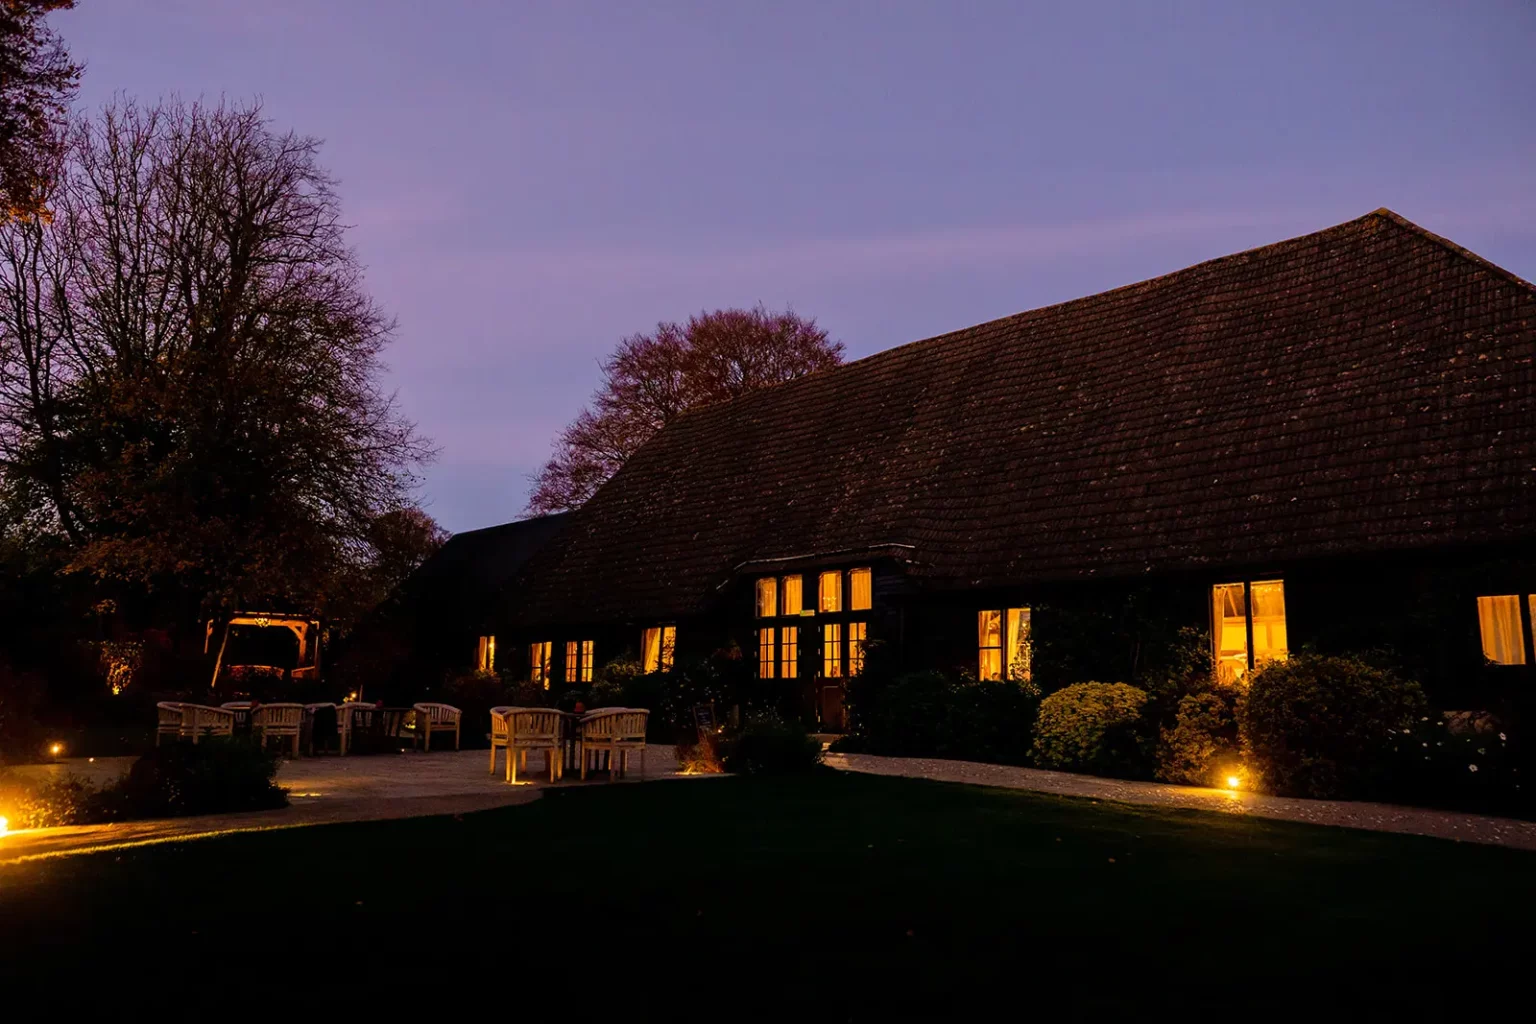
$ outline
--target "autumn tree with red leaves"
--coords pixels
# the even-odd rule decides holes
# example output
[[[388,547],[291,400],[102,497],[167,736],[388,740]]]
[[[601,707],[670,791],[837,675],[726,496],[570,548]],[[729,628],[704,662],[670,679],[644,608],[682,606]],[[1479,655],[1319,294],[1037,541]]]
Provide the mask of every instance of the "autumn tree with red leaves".
[[[790,311],[771,313],[760,306],[750,310],[729,309],[697,314],[685,324],[664,321],[651,333],[626,337],[602,366],[603,382],[589,406],[558,436],[554,454],[538,474],[528,510],[538,515],[580,507],[643,443],[683,411],[736,398],[751,391],[841,364],[844,347],[812,320]]]

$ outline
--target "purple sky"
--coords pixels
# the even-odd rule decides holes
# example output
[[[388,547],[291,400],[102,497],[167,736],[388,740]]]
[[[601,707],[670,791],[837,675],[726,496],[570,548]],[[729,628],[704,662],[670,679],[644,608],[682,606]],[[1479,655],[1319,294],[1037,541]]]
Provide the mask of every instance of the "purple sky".
[[[447,528],[459,531],[517,518],[553,436],[582,406],[598,380],[598,361],[620,337],[704,308],[762,303],[814,316],[857,357],[904,342],[1159,274],[1205,259],[1324,227],[1385,205],[1530,279],[1536,276],[1536,12],[1528,0],[1233,3],[836,2],[595,4],[490,0],[85,0],[55,21],[88,67],[81,102],[93,107],[111,95],[262,98],[277,124],[322,137],[373,292],[400,320],[388,357],[402,407],[442,449],[427,473],[423,501]]]

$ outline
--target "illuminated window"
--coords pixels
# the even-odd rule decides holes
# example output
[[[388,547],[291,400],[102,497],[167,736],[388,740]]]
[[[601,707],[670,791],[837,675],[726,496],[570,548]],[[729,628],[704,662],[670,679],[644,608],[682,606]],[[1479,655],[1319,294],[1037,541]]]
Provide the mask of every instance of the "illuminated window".
[[[1031,678],[1032,652],[1031,609],[1025,607],[1006,609],[1006,629],[1005,646],[1007,679],[1026,682]]]
[[[565,679],[566,683],[590,682],[593,677],[594,640],[566,642]]]
[[[820,612],[839,612],[842,606],[841,595],[842,574],[838,572],[822,572],[819,578],[819,596],[818,607]]]
[[[1478,596],[1477,601],[1483,656],[1487,663],[1499,665],[1526,665],[1525,629],[1522,623],[1519,595],[1500,595],[1496,596]],[[1530,614],[1536,617],[1536,595],[1527,595]]]
[[[553,642],[537,642],[530,645],[530,682],[548,689],[550,684]]]
[[[495,672],[495,636],[481,636],[478,640],[476,668],[482,672]]]
[[[850,611],[870,610],[872,606],[872,571],[868,568],[855,568],[849,572],[850,594]]]
[[[1001,679],[1003,646],[1002,641],[1001,610],[983,610],[978,613],[978,671],[977,678],[985,681]]]
[[[770,679],[775,677],[775,629],[771,628],[758,629],[759,650],[758,655],[758,674],[760,678]]]
[[[865,644],[867,636],[867,622],[849,622],[848,627],[848,676],[855,676],[860,675],[864,666]]]
[[[842,673],[841,645],[842,631],[841,623],[828,623],[822,626],[823,642],[823,676],[830,678],[840,677]]]
[[[798,627],[784,627],[780,632],[780,674],[783,679],[794,679],[798,677],[798,661],[799,657],[798,644]]]
[[[649,673],[670,671],[674,663],[675,641],[675,626],[647,628],[642,632],[642,667],[644,672]]]
[[[1212,641],[1218,679],[1229,683],[1246,677],[1248,673],[1273,660],[1284,660],[1288,655],[1288,646],[1283,581],[1274,580],[1222,584],[1212,587]]]
[[[782,614],[786,616],[796,616],[801,614],[803,610],[802,595],[802,577],[797,575],[785,577],[782,582]]]
[[[756,584],[756,616],[762,618],[773,617],[777,615],[777,581],[773,578],[760,578]]]

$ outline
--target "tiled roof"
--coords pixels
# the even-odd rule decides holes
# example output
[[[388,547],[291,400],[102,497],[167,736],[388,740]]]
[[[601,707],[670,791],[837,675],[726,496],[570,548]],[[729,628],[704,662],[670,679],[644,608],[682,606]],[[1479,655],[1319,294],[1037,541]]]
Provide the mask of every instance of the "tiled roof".
[[[576,622],[685,615],[706,605],[739,566],[863,549],[897,552],[934,585],[971,586],[1099,577],[1536,536],[1536,288],[1384,209],[1327,230],[1207,262],[1158,278],[914,343],[683,416],[649,441],[528,566],[511,612],[523,621]]]

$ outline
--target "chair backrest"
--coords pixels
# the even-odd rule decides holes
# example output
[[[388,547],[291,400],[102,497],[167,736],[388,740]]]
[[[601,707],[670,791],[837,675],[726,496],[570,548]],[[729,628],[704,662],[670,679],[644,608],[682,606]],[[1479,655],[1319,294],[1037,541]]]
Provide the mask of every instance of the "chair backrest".
[[[158,702],[157,707],[157,717],[159,725],[179,725],[183,720],[183,704],[179,702]]]
[[[304,705],[292,703],[263,704],[252,712],[252,725],[263,727],[298,727],[306,710]]]
[[[514,709],[506,706],[499,706],[490,709],[491,729],[491,735],[494,740],[505,740],[509,733],[510,725],[508,719],[508,713]]]
[[[508,723],[509,735],[514,742],[518,740],[559,740],[563,716],[555,709],[514,708],[509,710],[506,716]]]
[[[223,708],[189,703],[182,706],[183,726],[199,730],[222,731],[232,731],[236,714],[231,710]]]
[[[644,741],[648,714],[647,709],[609,708],[592,713],[581,720],[583,738],[606,739],[629,742]]]
[[[442,703],[425,702],[413,704],[413,708],[418,714],[427,716],[427,720],[431,725],[454,724],[459,720],[461,713],[459,708]]]
[[[255,705],[255,701],[235,701],[233,702],[226,702],[220,705],[223,708],[233,710],[247,710],[252,709]]]
[[[336,707],[338,728],[343,730],[352,728],[354,712],[364,711],[370,716],[376,709],[375,705],[359,702],[344,702]]]

